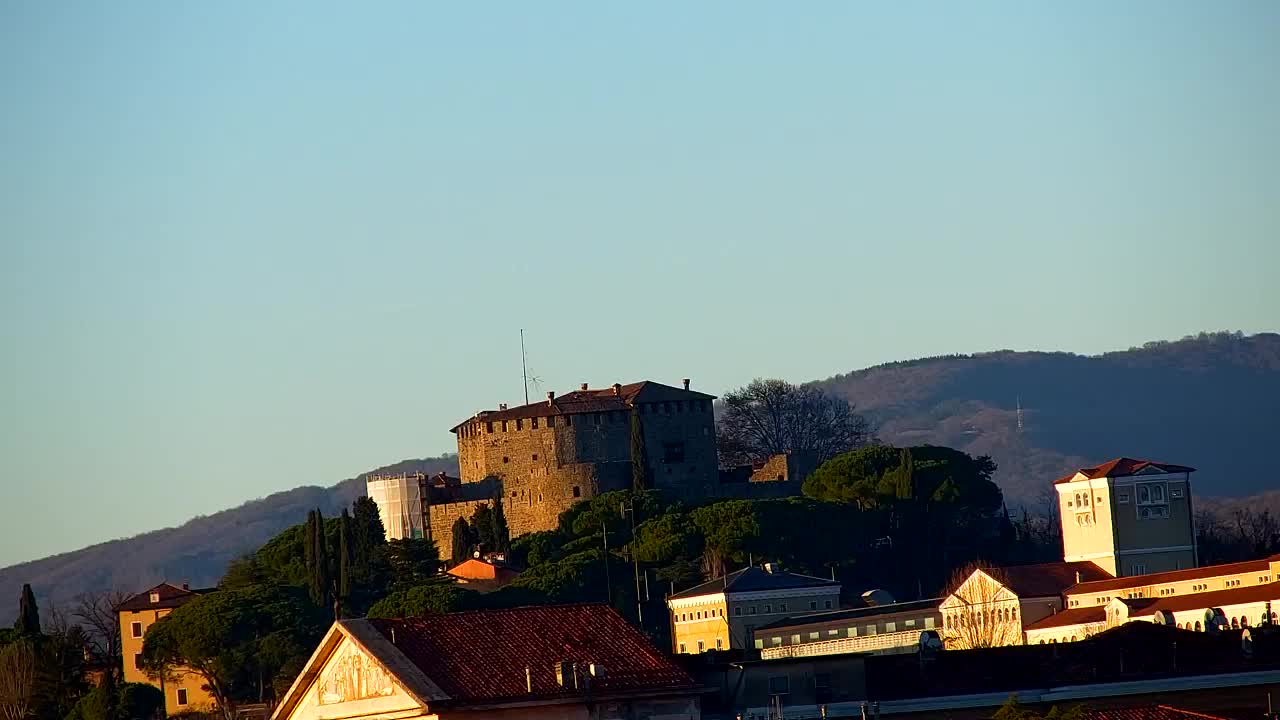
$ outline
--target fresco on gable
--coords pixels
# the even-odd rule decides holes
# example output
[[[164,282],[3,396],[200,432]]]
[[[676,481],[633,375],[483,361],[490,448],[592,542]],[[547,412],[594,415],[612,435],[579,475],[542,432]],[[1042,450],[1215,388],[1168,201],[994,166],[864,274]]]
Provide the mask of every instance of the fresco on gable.
[[[332,661],[318,685],[318,701],[320,705],[327,705],[366,699],[392,696],[394,692],[394,685],[390,674],[379,664],[366,656],[350,645],[346,645],[339,649],[337,657]]]

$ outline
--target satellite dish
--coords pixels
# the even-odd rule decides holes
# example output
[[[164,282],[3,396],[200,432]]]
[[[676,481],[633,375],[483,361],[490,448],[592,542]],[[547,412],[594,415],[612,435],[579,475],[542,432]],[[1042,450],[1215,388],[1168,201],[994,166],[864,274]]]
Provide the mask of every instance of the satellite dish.
[[[1253,655],[1253,644],[1254,646],[1251,630],[1246,628],[1242,631],[1241,640],[1241,650],[1244,655],[1250,657]]]
[[[1153,622],[1158,625],[1175,627],[1176,623],[1174,618],[1173,613],[1161,610],[1154,613]]]
[[[880,606],[891,605],[895,603],[895,598],[888,592],[882,589],[873,589],[862,593],[861,597],[864,603],[869,606]]]
[[[932,630],[925,630],[920,633],[919,646],[921,653],[928,654],[944,649],[944,643],[936,631]]]

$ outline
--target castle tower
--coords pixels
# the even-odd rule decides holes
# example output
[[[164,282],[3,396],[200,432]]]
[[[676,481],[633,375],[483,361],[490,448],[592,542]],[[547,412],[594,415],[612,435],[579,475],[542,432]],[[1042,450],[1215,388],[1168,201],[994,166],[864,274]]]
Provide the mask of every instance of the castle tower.
[[[1082,469],[1055,482],[1063,539],[1064,561],[1090,561],[1118,577],[1192,568],[1199,565],[1192,519],[1190,476],[1195,468],[1128,458],[1118,458],[1097,467]]]

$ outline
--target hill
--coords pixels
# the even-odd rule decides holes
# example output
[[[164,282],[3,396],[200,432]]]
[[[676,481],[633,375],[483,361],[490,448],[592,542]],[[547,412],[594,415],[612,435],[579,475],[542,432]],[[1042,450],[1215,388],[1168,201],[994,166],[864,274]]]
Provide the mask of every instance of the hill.
[[[329,517],[339,513],[364,491],[366,473],[328,487],[305,486],[273,494],[211,515],[197,517],[181,525],[108,542],[0,569],[0,597],[14,600],[0,603],[0,624],[12,623],[22,583],[31,583],[43,608],[66,605],[82,592],[108,589],[143,590],[163,580],[190,582],[193,587],[214,586],[231,560],[254,550],[286,528],[305,521],[307,512],[318,507]],[[456,455],[407,460],[370,471],[378,472],[458,472]]]
[[[1123,455],[1164,460],[1194,466],[1197,494],[1209,496],[1245,496],[1280,487],[1280,473],[1269,453],[1280,410],[1280,334],[1213,333],[1093,356],[1064,353],[1002,351],[964,356],[948,356],[882,365],[818,382],[824,389],[847,397],[878,424],[880,439],[896,445],[937,444],[994,457],[1000,468],[995,478],[1012,503],[1042,504],[1049,499],[1049,482],[1075,469]],[[1022,426],[1019,430],[1018,405],[1022,408]]]

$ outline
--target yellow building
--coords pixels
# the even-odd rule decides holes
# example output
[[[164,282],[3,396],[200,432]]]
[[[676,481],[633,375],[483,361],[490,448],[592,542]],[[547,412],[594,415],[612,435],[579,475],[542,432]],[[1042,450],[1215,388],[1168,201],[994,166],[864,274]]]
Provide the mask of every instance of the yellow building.
[[[756,628],[792,615],[839,608],[840,584],[835,581],[782,571],[770,562],[761,567],[748,567],[667,597],[672,631],[673,651],[679,653],[698,653],[714,650],[750,648],[753,643],[753,632]]]
[[[271,720],[463,720],[479,719],[520,720],[647,718],[655,720],[695,720],[700,717],[700,686],[614,611],[604,605],[586,604],[462,612],[399,620],[341,620],[334,624],[273,713]]]
[[[150,684],[159,688],[165,696],[166,715],[186,712],[207,711],[215,708],[215,700],[204,688],[204,681],[199,675],[179,670],[164,677],[150,677],[141,668],[141,657],[145,635],[148,628],[158,620],[208,590],[191,590],[184,584],[180,588],[165,582],[145,592],[133,596],[116,607],[121,635],[121,645],[124,664],[123,675],[125,681]]]
[[[1099,466],[1082,469],[1054,482],[1063,534],[1064,560],[1093,562],[1116,577],[1194,568],[1198,565],[1191,506],[1190,467],[1128,458],[1118,458]]]

